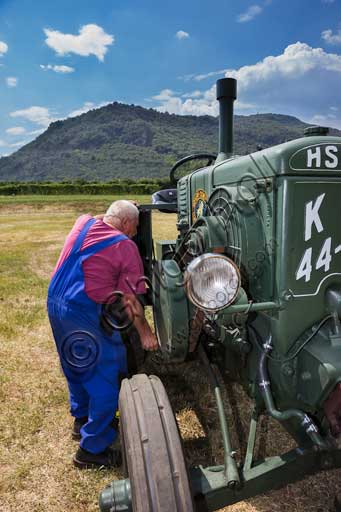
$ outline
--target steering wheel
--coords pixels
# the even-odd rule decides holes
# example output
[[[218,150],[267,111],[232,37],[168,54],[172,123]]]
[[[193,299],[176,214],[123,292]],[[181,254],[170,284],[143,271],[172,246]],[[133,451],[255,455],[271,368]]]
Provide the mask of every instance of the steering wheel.
[[[183,158],[176,162],[171,169],[169,177],[172,184],[176,185],[180,178],[176,178],[175,173],[176,170],[181,166],[190,161],[194,160],[207,159],[207,166],[211,165],[213,161],[217,158],[217,155],[210,153],[197,153],[190,155]]]

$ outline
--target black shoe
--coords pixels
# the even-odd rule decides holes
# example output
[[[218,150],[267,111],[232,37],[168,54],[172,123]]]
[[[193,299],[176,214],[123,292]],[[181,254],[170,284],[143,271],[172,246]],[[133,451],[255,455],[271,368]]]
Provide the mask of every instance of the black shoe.
[[[73,440],[78,440],[78,442],[81,438],[80,430],[83,425],[88,422],[88,417],[84,417],[80,418],[75,418],[73,426],[72,437]]]
[[[99,468],[108,469],[113,468],[121,466],[122,462],[122,457],[120,451],[108,448],[104,451],[97,454],[93,454],[79,447],[73,459],[74,465],[80,469],[101,469]]]

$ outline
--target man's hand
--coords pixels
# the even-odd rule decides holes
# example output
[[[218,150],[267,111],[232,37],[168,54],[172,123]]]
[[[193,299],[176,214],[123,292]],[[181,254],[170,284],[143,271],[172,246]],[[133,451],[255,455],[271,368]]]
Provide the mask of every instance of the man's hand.
[[[152,331],[146,319],[145,319],[143,307],[135,295],[131,294],[125,294],[121,300],[126,312],[139,334],[143,348],[148,351],[153,351],[158,349],[158,344],[157,339],[155,335]]]
[[[144,349],[144,350],[149,351],[154,351],[158,349],[158,342],[156,337],[154,333],[150,330],[150,331],[143,334],[143,336],[140,336],[141,342]]]

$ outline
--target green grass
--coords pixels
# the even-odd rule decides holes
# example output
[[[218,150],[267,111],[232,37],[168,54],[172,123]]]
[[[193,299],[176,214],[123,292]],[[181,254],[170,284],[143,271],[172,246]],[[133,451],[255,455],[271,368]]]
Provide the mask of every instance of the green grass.
[[[80,472],[73,468],[71,461],[77,446],[70,437],[72,420],[69,414],[66,383],[59,367],[59,362],[46,313],[46,294],[50,276],[67,234],[78,215],[84,212],[101,213],[116,198],[107,196],[45,197],[39,202],[37,196],[28,197],[1,198],[0,211],[1,246],[0,257],[0,405],[2,413],[0,417],[0,512],[20,511],[25,512],[98,512],[97,494],[116,476],[121,476],[121,472]],[[141,203],[148,201],[148,197],[133,197]],[[157,224],[164,225],[163,220]]]
[[[13,202],[3,202],[0,206],[1,249],[0,254],[0,460],[0,512],[98,512],[97,495],[112,479],[122,477],[121,471],[79,471],[74,468],[71,461],[77,446],[70,438],[72,420],[69,414],[66,383],[62,374],[46,313],[45,301],[49,278],[65,238],[76,217],[83,211],[103,212],[102,203],[96,203],[97,197],[86,198],[82,196],[61,198],[44,197],[41,203],[35,195],[30,202],[24,202],[26,198],[10,198]],[[190,464],[213,464],[222,462],[222,443],[215,403],[204,372],[197,362],[165,367],[146,366],[146,370],[160,375],[165,384],[178,420],[187,459]],[[307,510],[314,512],[327,510],[332,502],[334,493],[340,490],[340,470],[307,478],[298,484],[225,508],[226,512],[300,512]],[[223,389],[224,402],[232,434],[232,441],[239,459],[245,448],[237,434],[235,408],[238,410],[238,428],[246,432],[251,406],[239,387],[230,385],[234,398],[234,406],[229,400],[227,392]],[[269,456],[287,448],[287,440],[277,423],[268,422],[269,435],[262,433],[263,443],[256,449]],[[154,239],[172,239],[175,235],[176,216],[154,213]],[[115,198],[100,198],[106,205]],[[144,202],[146,198],[138,197],[139,202]]]

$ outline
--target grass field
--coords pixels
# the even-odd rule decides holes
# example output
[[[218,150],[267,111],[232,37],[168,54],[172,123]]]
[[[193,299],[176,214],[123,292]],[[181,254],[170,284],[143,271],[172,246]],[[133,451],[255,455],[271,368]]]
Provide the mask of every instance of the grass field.
[[[81,213],[101,213],[113,198],[109,197],[66,196],[55,198],[48,196],[41,198],[31,196],[27,197],[0,198],[0,362],[0,399],[1,403],[0,428],[0,512],[94,512],[98,510],[97,503],[98,492],[111,480],[121,476],[119,472],[75,470],[71,462],[72,456],[77,447],[70,435],[72,420],[69,414],[66,387],[59,365],[45,310],[45,300],[49,277],[65,238],[77,215]],[[204,374],[197,362],[176,366],[168,370],[147,366],[145,370],[160,374],[166,386],[177,416],[189,465],[221,463],[222,451],[214,400]],[[278,491],[223,509],[230,512],[280,512],[325,511],[331,507],[335,492],[340,491],[340,470],[309,478]],[[233,442],[239,457],[245,452],[245,439],[251,404],[236,385],[228,385],[228,393],[224,393],[225,404],[233,430]],[[271,455],[289,447],[290,442],[278,425],[270,421],[263,421],[258,449],[261,454]],[[154,213],[155,238],[171,238],[175,235],[174,216]],[[138,198],[142,204],[146,198]]]

